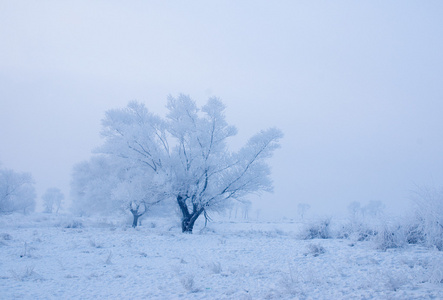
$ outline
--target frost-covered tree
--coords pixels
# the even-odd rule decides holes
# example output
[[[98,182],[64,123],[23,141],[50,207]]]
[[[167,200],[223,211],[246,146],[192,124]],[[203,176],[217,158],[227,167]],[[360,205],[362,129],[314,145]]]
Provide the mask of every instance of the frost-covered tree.
[[[53,213],[54,209],[57,214],[61,206],[61,202],[63,201],[64,197],[64,195],[60,189],[56,188],[48,188],[42,198],[45,210],[45,212],[49,213]]]
[[[303,221],[305,215],[307,212],[311,207],[309,204],[305,203],[299,203],[297,207],[298,211],[298,213],[300,216]]]
[[[371,217],[375,217],[380,215],[383,213],[385,206],[381,201],[370,201],[369,203],[362,208],[362,211],[363,215]]]
[[[34,181],[31,174],[27,173],[18,173],[9,169],[0,169],[0,214],[5,214],[15,212],[20,212],[27,213],[35,210],[35,204],[36,194],[34,186]]]
[[[157,179],[150,170],[146,170],[142,165],[141,168],[127,168],[124,172],[124,176],[112,191],[112,196],[115,202],[120,203],[122,210],[129,210],[133,217],[133,221],[132,226],[135,228],[138,224],[138,219],[142,216],[153,206],[159,203],[166,198],[162,182],[156,182]]]
[[[73,209],[75,213],[88,215],[95,214],[102,214],[106,215],[114,213],[121,210],[131,212],[133,216],[133,227],[137,226],[139,218],[146,212],[148,208],[162,200],[162,194],[156,186],[155,178],[149,176],[150,170],[141,165],[124,163],[128,161],[118,158],[114,158],[104,155],[92,157],[90,160],[77,164],[74,168],[71,184],[71,196],[73,203]]]
[[[360,202],[356,201],[352,201],[348,206],[348,210],[350,214],[352,219],[357,219],[360,213],[361,215],[362,208]]]
[[[219,99],[212,98],[199,110],[194,102],[189,97],[182,95],[175,99],[170,96],[167,107],[170,111],[167,116],[169,133],[175,138],[176,145],[172,152],[172,190],[182,213],[182,232],[192,232],[195,221],[207,209],[215,210],[224,209],[230,200],[242,198],[251,193],[263,191],[272,191],[272,184],[269,177],[270,169],[266,161],[279,146],[278,140],[282,137],[281,131],[273,128],[260,132],[251,138],[244,147],[237,152],[230,152],[227,145],[228,139],[237,133],[236,128],[227,124],[224,113],[225,107]]]
[[[126,108],[107,111],[104,121],[102,134],[106,143],[97,151],[127,161],[127,165],[136,165],[143,166],[150,171],[147,176],[154,178],[155,187],[163,187],[161,194],[176,200],[182,216],[181,221],[183,232],[191,233],[195,222],[199,216],[210,210],[224,210],[232,199],[240,199],[251,193],[265,191],[272,191],[272,185],[269,177],[270,171],[267,161],[279,146],[278,140],[283,136],[280,130],[273,128],[260,132],[251,138],[244,147],[237,152],[230,152],[227,146],[228,139],[237,133],[235,127],[228,125],[224,113],[225,107],[219,99],[211,98],[200,110],[188,96],[181,95],[177,98],[169,97],[167,107],[169,111],[165,120],[149,112],[144,105],[137,102],[130,102]]]
[[[97,213],[102,214],[109,214],[115,212],[118,208],[118,204],[113,201],[112,190],[119,182],[118,173],[113,163],[109,158],[102,156],[95,157],[92,157],[90,160],[82,162],[74,166],[72,175],[71,186],[72,210],[76,213],[82,215],[89,215]]]
[[[360,202],[354,201],[348,205],[348,210],[352,219],[356,220],[357,218],[374,217],[378,216],[382,214],[385,207],[385,205],[380,201],[371,201],[367,204],[363,206],[362,206]]]

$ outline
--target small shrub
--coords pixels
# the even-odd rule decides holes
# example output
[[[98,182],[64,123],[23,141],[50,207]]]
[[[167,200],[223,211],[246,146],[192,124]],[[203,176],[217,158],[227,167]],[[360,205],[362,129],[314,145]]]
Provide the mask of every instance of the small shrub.
[[[439,251],[443,251],[443,189],[427,188],[421,188],[416,194],[415,202],[416,220],[416,226],[415,230],[418,237],[423,236],[416,241],[424,244],[425,246],[438,249]]]
[[[308,252],[305,253],[305,256],[310,255],[314,256],[315,257],[319,256],[321,254],[325,253],[325,248],[318,244],[310,244],[306,247],[308,248]]]
[[[426,236],[423,230],[418,222],[414,222],[413,224],[405,225],[407,226],[406,231],[406,240],[408,244],[424,244],[426,237]]]
[[[203,227],[199,232],[199,234],[214,234],[216,233],[214,229],[207,227]]]
[[[296,272],[295,273],[293,269],[290,265],[289,268],[289,274],[283,274],[282,280],[280,282],[281,285],[286,292],[292,296],[296,297],[298,297],[294,299],[305,299],[306,297],[305,291],[304,288],[306,285],[301,275]]]
[[[103,248],[103,243],[100,242],[94,239],[90,239],[89,242],[90,246],[94,247],[95,248]]]
[[[148,228],[156,228],[157,226],[158,225],[154,222],[150,222],[148,225]]]
[[[195,275],[187,275],[181,279],[181,283],[182,285],[187,291],[191,293],[195,293],[201,290],[195,287],[194,276]]]
[[[377,235],[378,233],[376,230],[368,228],[364,229],[363,229],[356,232],[356,240],[359,241],[366,241],[371,239]]]
[[[367,224],[363,224],[365,223],[361,222],[352,221],[347,224],[343,225],[338,231],[337,234],[337,238],[341,238],[348,239],[355,241],[366,241],[371,239],[375,236],[376,236],[378,232],[373,228],[372,228]]]
[[[284,231],[280,229],[278,229],[278,228],[274,230],[277,235],[283,236],[287,236],[288,234]]]
[[[406,275],[399,272],[397,273],[389,272],[391,273],[385,274],[386,278],[386,282],[385,285],[388,290],[395,291],[399,290],[401,287],[409,283],[409,281]]]
[[[384,251],[388,249],[404,247],[406,243],[406,239],[404,231],[404,227],[399,225],[389,226],[385,224],[374,238],[375,243],[377,249]]]
[[[83,228],[83,225],[81,221],[75,220],[69,220],[71,221],[64,222],[62,225],[62,227],[67,228],[74,228],[72,229],[79,228]]]
[[[1,234],[0,235],[1,239],[4,240],[12,240],[12,236],[7,233],[3,233]]]
[[[222,272],[222,268],[220,262],[211,262],[213,263],[209,264],[208,268],[215,274],[220,274]]]
[[[301,235],[301,238],[306,240],[311,239],[328,239],[332,237],[331,231],[330,228],[330,219],[325,219],[319,222],[309,224],[304,230]]]

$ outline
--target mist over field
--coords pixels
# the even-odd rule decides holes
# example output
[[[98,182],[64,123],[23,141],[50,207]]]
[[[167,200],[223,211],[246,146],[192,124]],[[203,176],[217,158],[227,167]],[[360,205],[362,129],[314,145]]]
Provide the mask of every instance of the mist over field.
[[[275,193],[252,198],[257,210],[267,211],[271,218],[294,217],[299,203],[309,203],[318,214],[345,213],[350,202],[382,201],[392,213],[409,206],[412,191],[423,185],[439,186],[443,179],[442,142],[442,62],[441,2],[418,3],[394,1],[387,3],[353,3],[283,2],[247,1],[236,3],[191,1],[187,3],[172,1],[166,3],[133,1],[124,4],[117,2],[43,2],[16,1],[0,3],[0,36],[3,44],[0,59],[0,140],[0,161],[4,167],[34,174],[39,200],[47,188],[58,187],[68,196],[72,165],[88,158],[92,150],[101,145],[100,124],[106,110],[123,107],[131,100],[141,101],[153,112],[164,115],[167,96],[185,93],[202,106],[210,96],[219,97],[227,107],[226,118],[240,130],[233,142],[233,148],[239,147],[258,130],[275,126],[283,131],[282,147],[271,160]],[[38,209],[43,210],[40,199]]]

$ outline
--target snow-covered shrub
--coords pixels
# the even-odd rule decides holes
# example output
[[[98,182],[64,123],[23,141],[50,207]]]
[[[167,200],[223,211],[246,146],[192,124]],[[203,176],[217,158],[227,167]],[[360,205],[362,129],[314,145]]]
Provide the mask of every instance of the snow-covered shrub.
[[[443,189],[438,190],[434,188],[421,188],[416,194],[416,196],[414,200],[415,204],[416,219],[411,227],[412,230],[410,239],[415,242],[423,244],[428,247],[434,247],[443,252]]]
[[[386,223],[381,225],[376,236],[374,237],[374,241],[377,249],[385,251],[391,248],[400,248],[406,246],[406,236],[404,226],[397,224],[388,224]]]
[[[409,224],[405,224],[405,228],[406,240],[408,244],[424,244],[426,237],[421,225],[419,224],[423,223],[416,220],[414,222]]]
[[[81,221],[77,220],[69,220],[64,222],[60,225],[64,228],[81,228],[83,227],[83,223]]]
[[[0,238],[3,240],[12,240],[12,236],[10,234],[6,233],[2,233],[1,235],[0,233]]]
[[[220,274],[222,271],[221,263],[219,262],[212,262],[212,263],[208,265],[208,267],[211,271],[212,273],[216,274]]]
[[[199,292],[200,290],[195,286],[194,275],[190,274],[187,275],[181,278],[181,283],[182,285],[188,292],[193,293]]]
[[[305,283],[301,275],[297,272],[296,273],[290,265],[289,267],[289,272],[288,274],[284,274],[280,283],[284,291],[288,294],[292,296],[297,297],[296,299],[302,299],[306,298],[305,287]]]
[[[310,244],[308,245],[307,246],[308,252],[305,253],[305,256],[310,255],[314,256],[315,257],[319,256],[321,254],[325,253],[325,249],[319,244]]]
[[[359,202],[355,201],[348,205],[349,218],[348,221],[339,228],[336,233],[336,238],[342,238],[349,239],[353,241],[365,241],[372,240],[380,232],[378,232],[381,222],[384,217],[384,204],[380,201],[370,201],[367,205],[363,205]]]
[[[307,225],[302,231],[300,236],[301,238],[306,240],[311,239],[327,239],[332,238],[332,235],[330,226],[331,220],[328,218],[319,221],[308,224]]]
[[[353,220],[343,225],[337,230],[336,237],[339,238],[349,239],[355,241],[364,241],[372,239],[373,237],[377,235],[377,231],[373,225],[372,226],[367,223]]]
[[[157,226],[158,225],[154,222],[149,222],[151,223],[148,223],[147,227],[150,228],[156,228]]]
[[[383,275],[385,282],[385,286],[388,290],[395,291],[399,290],[401,287],[409,283],[410,283],[410,281],[407,276],[408,275],[401,272],[396,272],[390,271]]]
[[[103,243],[99,241],[98,241],[95,239],[90,239],[89,242],[90,246],[96,248],[103,248]]]

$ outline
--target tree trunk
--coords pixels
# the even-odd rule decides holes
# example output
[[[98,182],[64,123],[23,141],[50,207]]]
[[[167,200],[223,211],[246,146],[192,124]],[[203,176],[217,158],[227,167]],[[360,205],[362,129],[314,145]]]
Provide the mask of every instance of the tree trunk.
[[[133,214],[133,220],[132,227],[135,228],[138,224],[138,220],[141,215],[135,214]]]
[[[192,219],[184,218],[182,220],[182,232],[185,233],[192,234],[193,229],[195,222],[196,219]]]
[[[177,197],[177,202],[179,206],[182,213],[182,232],[185,233],[192,234],[193,229],[195,222],[204,210],[203,208],[198,208],[198,206],[197,205],[193,205],[193,209],[191,213],[189,211],[188,207],[186,203],[186,199],[180,196],[180,195],[178,196]]]
[[[146,205],[144,202],[142,203],[144,208],[141,212],[140,209],[140,205],[142,204],[137,204],[135,208],[134,208],[131,203],[130,207],[130,211],[133,215],[133,222],[132,227],[134,228],[138,225],[138,221],[139,217],[141,217],[146,211]]]

